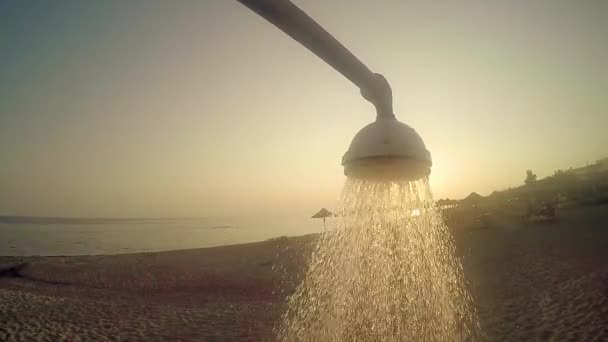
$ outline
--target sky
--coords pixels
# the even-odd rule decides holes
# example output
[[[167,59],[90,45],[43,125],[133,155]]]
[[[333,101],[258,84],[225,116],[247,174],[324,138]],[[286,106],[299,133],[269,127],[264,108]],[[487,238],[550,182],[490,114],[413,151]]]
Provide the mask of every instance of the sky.
[[[356,132],[375,119],[375,111],[351,83],[289,37],[235,1],[154,1],[150,0],[56,1],[0,0],[0,214],[59,216],[130,217],[248,215],[308,215],[334,205],[345,181],[340,160]],[[462,198],[472,191],[484,194],[522,184],[528,168],[541,177],[551,175],[555,169],[582,166],[608,155],[608,1],[517,0],[509,1],[412,1],[296,0],[296,4],[305,10],[374,71],[384,74],[392,85],[396,117],[416,129],[433,156],[431,182],[436,197]]]

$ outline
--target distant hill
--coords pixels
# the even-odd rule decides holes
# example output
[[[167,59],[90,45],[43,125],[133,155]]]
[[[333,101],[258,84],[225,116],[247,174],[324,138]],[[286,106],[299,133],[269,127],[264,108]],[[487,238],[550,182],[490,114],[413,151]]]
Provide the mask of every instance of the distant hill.
[[[591,197],[604,198],[608,193],[608,158],[603,158],[594,163],[581,167],[562,170],[556,170],[553,175],[536,180],[528,184],[524,184],[525,175],[522,171],[522,184],[508,189],[494,191],[489,195],[485,197],[473,192],[463,199],[440,199],[437,203],[444,208],[448,208],[463,205],[474,206],[481,202],[486,202],[490,201],[499,202],[518,200],[523,196],[531,195],[540,200],[552,200],[556,199],[560,196],[579,201]]]

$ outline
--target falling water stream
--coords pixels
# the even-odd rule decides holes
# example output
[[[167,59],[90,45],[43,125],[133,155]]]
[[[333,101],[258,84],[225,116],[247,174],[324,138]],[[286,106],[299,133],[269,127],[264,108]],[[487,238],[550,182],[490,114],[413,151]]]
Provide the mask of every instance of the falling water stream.
[[[278,331],[279,340],[288,341],[459,341],[472,339],[477,332],[477,321],[470,296],[466,288],[461,264],[455,255],[451,235],[441,218],[433,200],[428,180],[388,182],[348,179],[343,191],[334,229],[320,237],[302,282],[288,301],[287,308]]]

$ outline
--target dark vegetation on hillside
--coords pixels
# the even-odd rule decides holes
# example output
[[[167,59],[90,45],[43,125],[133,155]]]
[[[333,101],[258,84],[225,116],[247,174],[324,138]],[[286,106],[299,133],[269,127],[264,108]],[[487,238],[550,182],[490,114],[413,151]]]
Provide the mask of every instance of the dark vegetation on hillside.
[[[460,200],[440,199],[437,203],[443,210],[445,220],[451,227],[473,227],[482,228],[490,225],[490,221],[508,218],[529,221],[551,221],[555,219],[560,208],[581,205],[595,205],[608,203],[608,158],[604,158],[593,164],[578,168],[565,170],[556,170],[552,176],[539,179],[532,170],[527,170],[523,185],[505,190],[493,192],[485,197],[473,192],[465,198]]]

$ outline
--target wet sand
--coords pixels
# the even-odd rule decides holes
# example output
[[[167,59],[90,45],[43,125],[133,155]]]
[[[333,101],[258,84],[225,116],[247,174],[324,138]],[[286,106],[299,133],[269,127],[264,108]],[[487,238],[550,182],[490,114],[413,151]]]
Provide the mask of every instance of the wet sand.
[[[272,328],[279,318],[285,296],[295,287],[314,241],[314,235],[288,239],[282,238],[258,243],[191,250],[106,256],[53,257],[0,257],[0,341],[257,341],[272,340]],[[567,209],[559,212],[557,221],[552,223],[524,224],[508,218],[494,217],[489,228],[475,230],[455,229],[455,240],[479,314],[482,327],[489,341],[608,341],[608,206]]]

